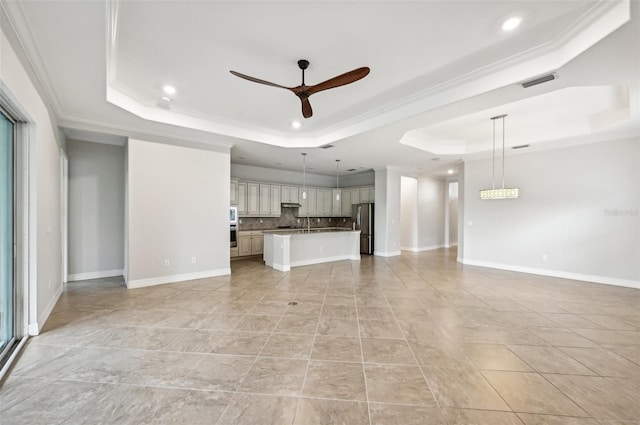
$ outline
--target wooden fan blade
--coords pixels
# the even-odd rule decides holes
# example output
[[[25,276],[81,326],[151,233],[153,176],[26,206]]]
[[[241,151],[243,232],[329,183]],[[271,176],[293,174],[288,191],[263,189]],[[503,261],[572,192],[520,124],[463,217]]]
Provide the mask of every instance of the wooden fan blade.
[[[289,87],[287,87],[270,82],[242,74],[234,71],[230,71],[230,73],[236,76],[253,82],[262,84],[275,87],[291,90]]]
[[[301,98],[302,108],[302,113],[305,119],[306,118],[310,118],[313,114],[311,106],[309,102],[308,98]]]
[[[369,74],[370,70],[368,67],[363,67],[356,69],[340,75],[313,86],[308,87],[306,90],[309,95],[325,90],[349,84],[359,80],[363,78]]]

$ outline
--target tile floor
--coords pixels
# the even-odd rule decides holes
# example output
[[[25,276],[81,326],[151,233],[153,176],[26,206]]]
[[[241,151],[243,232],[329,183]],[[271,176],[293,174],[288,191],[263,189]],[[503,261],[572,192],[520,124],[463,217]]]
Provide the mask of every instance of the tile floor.
[[[0,391],[0,424],[205,424],[308,425],[312,424],[487,425],[640,425],[640,290],[457,265],[454,250],[440,250],[391,258],[364,257],[361,262],[341,262],[298,268],[286,274],[264,267],[258,259],[233,261],[230,276],[127,291],[119,278],[69,283],[41,335],[31,340]]]

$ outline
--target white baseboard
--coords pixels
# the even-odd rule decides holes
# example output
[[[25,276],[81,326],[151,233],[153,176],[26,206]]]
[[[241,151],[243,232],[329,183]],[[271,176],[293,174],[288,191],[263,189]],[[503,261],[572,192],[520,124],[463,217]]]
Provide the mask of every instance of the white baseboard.
[[[297,267],[315,264],[346,260],[360,261],[360,254],[356,255],[347,255],[327,257],[317,258],[306,260],[295,261],[291,262],[290,267]]]
[[[401,255],[401,251],[394,251],[388,252],[378,251],[374,251],[374,256],[389,257],[395,256],[399,256]]]
[[[28,328],[29,335],[34,336],[39,335],[39,334],[50,315],[53,310],[63,291],[63,286],[61,283],[56,290],[53,297],[45,308],[39,316],[36,323],[29,323]]]
[[[445,248],[445,245],[431,245],[433,246],[419,247],[401,247],[401,251],[418,252],[420,252],[434,250],[442,248]]]
[[[457,258],[458,261],[466,265],[485,267],[539,275],[589,282],[602,284],[640,289],[640,281],[628,280],[603,276],[583,274],[545,269],[527,267],[497,263]]]
[[[213,277],[227,275],[231,274],[231,268],[224,268],[222,269],[218,269],[199,272],[190,273],[155,277],[151,278],[130,280],[126,282],[127,288],[131,289],[163,284],[173,283],[178,282]]]
[[[102,271],[83,273],[69,274],[67,278],[67,282],[86,280],[102,278],[122,276],[124,275],[124,270],[120,269],[121,270],[114,270]]]

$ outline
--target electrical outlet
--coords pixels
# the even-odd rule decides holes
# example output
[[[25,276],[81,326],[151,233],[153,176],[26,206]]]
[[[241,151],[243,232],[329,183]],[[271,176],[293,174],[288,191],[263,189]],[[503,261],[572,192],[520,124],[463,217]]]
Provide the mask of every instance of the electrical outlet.
[[[298,224],[302,221],[298,218],[297,221]]]
[[[239,224],[242,224],[243,220],[242,222],[242,219],[240,219],[238,220]]]
[[[169,267],[170,265],[170,259],[169,261],[168,259],[164,261],[164,263],[165,267]]]
[[[541,261],[543,262],[547,262],[548,258],[546,254],[542,254],[541,257]]]
[[[191,257],[191,262],[192,264],[196,264],[197,263],[197,259],[194,255],[194,257]]]
[[[317,218],[317,222],[320,223],[321,219],[320,221],[320,218]]]

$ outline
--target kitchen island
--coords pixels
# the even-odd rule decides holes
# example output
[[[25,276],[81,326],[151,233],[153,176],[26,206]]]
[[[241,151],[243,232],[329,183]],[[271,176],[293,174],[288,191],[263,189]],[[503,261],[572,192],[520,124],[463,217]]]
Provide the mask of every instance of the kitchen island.
[[[296,229],[264,231],[264,251],[263,258],[266,265],[280,271],[288,271],[293,267],[343,260],[360,260],[360,231],[335,227],[333,228]]]

